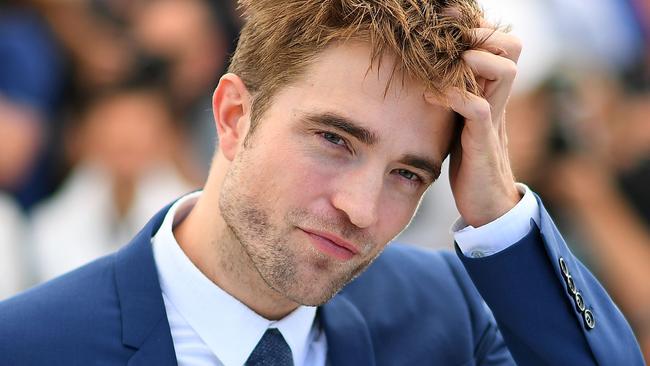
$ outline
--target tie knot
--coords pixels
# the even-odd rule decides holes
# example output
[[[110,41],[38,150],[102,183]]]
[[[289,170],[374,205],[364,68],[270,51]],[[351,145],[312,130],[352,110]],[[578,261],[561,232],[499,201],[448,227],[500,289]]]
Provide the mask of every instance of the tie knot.
[[[266,330],[262,338],[256,346],[246,362],[245,366],[293,366],[293,362],[291,349],[278,329],[274,328],[271,328]]]

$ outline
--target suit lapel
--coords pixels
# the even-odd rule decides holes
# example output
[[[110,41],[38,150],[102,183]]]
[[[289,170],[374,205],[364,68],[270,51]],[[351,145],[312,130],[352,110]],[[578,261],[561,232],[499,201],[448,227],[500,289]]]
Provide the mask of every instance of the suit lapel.
[[[329,365],[366,365],[370,366],[375,365],[374,351],[369,331],[366,322],[357,308],[343,294],[339,294],[330,301],[319,309],[320,320],[325,331],[328,348],[327,357]]]
[[[129,244],[116,254],[115,269],[115,278],[122,319],[122,341],[125,346],[136,350],[129,361],[128,366],[151,365],[177,365],[175,352],[162,296],[150,240],[160,226],[170,206],[167,206],[156,215],[152,219]],[[319,316],[327,338],[328,350],[328,365],[363,365],[374,366],[375,362],[373,347],[367,324],[356,306],[341,293],[319,309]]]
[[[128,366],[142,366],[159,365],[163,366],[167,365],[172,366],[176,366],[177,362],[170,333],[169,326],[166,318],[160,320],[138,349],[128,361]]]
[[[169,206],[167,206],[152,219],[129,244],[116,254],[115,267],[115,281],[121,310],[122,324],[122,341],[125,346],[136,350],[128,365],[176,365],[176,359],[170,330],[165,310],[151,245],[151,238],[161,225]]]

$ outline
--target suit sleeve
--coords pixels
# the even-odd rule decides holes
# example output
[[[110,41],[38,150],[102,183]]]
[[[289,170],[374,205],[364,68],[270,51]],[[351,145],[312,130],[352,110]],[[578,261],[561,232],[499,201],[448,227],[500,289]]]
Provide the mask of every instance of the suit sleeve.
[[[505,341],[512,355],[519,365],[645,365],[639,347],[629,325],[620,311],[597,280],[570,251],[549,215],[537,197],[541,211],[540,226],[531,220],[529,233],[518,242],[498,253],[482,258],[465,257],[457,246],[456,251],[477,289],[492,311]]]

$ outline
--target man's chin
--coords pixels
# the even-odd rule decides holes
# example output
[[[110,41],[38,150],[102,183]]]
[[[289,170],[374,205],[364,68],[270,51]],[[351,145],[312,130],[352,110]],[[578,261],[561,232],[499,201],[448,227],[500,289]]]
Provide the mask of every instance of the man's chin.
[[[288,288],[281,292],[293,302],[306,306],[319,306],[325,304],[338,294],[345,286],[356,278],[356,272],[353,276],[347,275],[342,278],[340,278],[323,283],[317,280],[311,279],[304,279],[300,285],[303,286],[307,285],[309,287],[295,288]]]
[[[319,306],[323,305],[329,301],[339,293],[340,289],[335,290],[337,291],[333,291],[326,293],[316,294],[302,295],[292,296],[288,296],[292,301],[304,306]]]
[[[367,269],[373,260],[356,263],[342,263],[326,256],[317,255],[316,257],[306,256],[298,262],[303,264],[295,267],[292,276],[282,278],[272,276],[266,277],[265,282],[279,294],[295,303],[306,306],[319,306],[325,304],[338,294],[342,289]]]

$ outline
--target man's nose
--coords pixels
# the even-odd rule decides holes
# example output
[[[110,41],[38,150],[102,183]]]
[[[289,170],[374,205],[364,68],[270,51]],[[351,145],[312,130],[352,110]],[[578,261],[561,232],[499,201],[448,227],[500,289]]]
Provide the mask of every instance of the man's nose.
[[[379,207],[381,192],[383,188],[383,176],[379,173],[370,171],[370,169],[356,171],[345,175],[344,178],[340,180],[331,200],[334,207],[344,212],[348,217],[351,223],[360,228],[366,228],[371,226],[377,222],[379,213]]]

